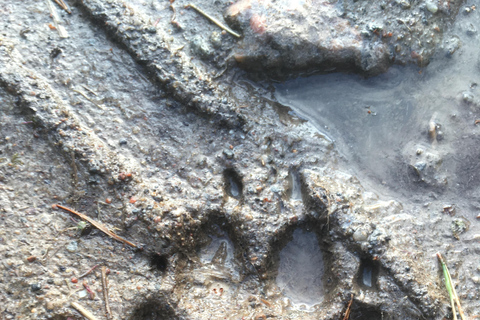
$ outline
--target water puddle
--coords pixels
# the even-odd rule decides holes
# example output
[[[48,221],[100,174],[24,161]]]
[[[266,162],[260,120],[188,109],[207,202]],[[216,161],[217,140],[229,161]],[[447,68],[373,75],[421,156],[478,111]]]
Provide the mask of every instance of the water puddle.
[[[361,263],[358,276],[358,282],[360,286],[365,288],[368,289],[375,289],[379,271],[379,266],[371,261],[366,259],[365,259],[361,261]]]
[[[209,235],[210,243],[201,249],[199,253],[200,262],[205,265],[211,264],[211,265],[219,267],[232,267],[234,258],[234,248],[232,243],[226,234],[218,236],[219,235]]]
[[[227,195],[236,199],[240,199],[242,195],[243,187],[243,185],[240,177],[236,171],[232,169],[228,169],[224,171],[224,177],[225,191]]]
[[[424,68],[413,67],[393,67],[385,74],[371,78],[348,74],[328,74],[295,79],[275,85],[275,97],[278,102],[293,109],[297,114],[309,120],[321,132],[334,140],[348,167],[353,167],[356,175],[369,178],[375,185],[384,186],[389,190],[408,198],[412,198],[412,191],[427,189],[437,193],[449,193],[452,198],[457,194],[477,196],[478,192],[477,174],[479,167],[473,159],[480,155],[475,149],[479,142],[480,130],[475,121],[480,118],[480,98],[477,48],[480,43],[477,35],[465,33],[465,26],[478,18],[472,15],[468,16],[463,15],[453,30],[453,35],[445,35],[445,47],[439,49],[431,64]],[[447,56],[449,40],[457,35],[463,44],[453,56]]]
[[[322,278],[324,273],[324,263],[323,254],[319,244],[318,239],[315,233],[298,229],[293,232],[293,240],[286,245],[280,252],[280,258],[276,283],[279,288],[290,301],[291,305],[294,309],[309,311],[313,311],[314,306],[322,302],[324,295],[324,290]]]
[[[302,199],[301,185],[299,173],[295,170],[290,170],[290,171],[287,177],[287,197],[290,201],[291,200],[301,201]]]

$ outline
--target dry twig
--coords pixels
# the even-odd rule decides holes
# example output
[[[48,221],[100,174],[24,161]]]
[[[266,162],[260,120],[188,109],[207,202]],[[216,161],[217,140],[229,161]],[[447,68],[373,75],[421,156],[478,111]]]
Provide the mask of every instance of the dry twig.
[[[81,91],[76,89],[73,89],[71,90],[81,95],[86,99],[99,108],[99,109],[104,110],[106,109],[101,105],[97,103],[93,100],[89,98],[86,94]]]
[[[117,235],[106,228],[105,226],[89,217],[81,213],[77,212],[72,209],[65,207],[61,205],[57,204],[57,207],[74,214],[78,216],[84,220],[88,222],[115,240],[122,242],[133,247],[137,248],[137,246],[133,243]]]
[[[199,8],[195,5],[191,3],[185,6],[185,8],[189,8],[190,7],[194,9],[202,15],[208,19],[222,29],[228,32],[232,35],[240,39],[241,35],[231,29],[227,26],[225,25],[215,18],[211,16],[204,11]]]
[[[98,265],[94,265],[94,266],[84,273],[77,278],[80,279],[86,276],[92,272]]]
[[[108,295],[108,289],[107,272],[107,268],[104,266],[101,267],[102,279],[102,283],[104,300],[106,316],[107,320],[111,320],[112,319],[111,312],[109,304]]]
[[[90,320],[99,320],[93,314],[82,306],[75,302],[71,302],[71,306],[81,313],[83,316]]]
[[[352,303],[353,303],[354,294],[352,292],[351,297],[351,298],[347,307],[345,314],[343,318],[343,320],[348,320],[351,312]]]

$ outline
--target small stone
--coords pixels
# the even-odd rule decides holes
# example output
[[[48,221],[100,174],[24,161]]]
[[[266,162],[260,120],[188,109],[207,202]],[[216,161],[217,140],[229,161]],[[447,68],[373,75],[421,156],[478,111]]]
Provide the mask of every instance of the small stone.
[[[27,259],[28,262],[34,262],[36,260],[36,256],[29,256]]]
[[[406,0],[401,0],[403,1],[399,1],[401,2],[399,3],[402,9],[409,9],[411,6],[410,2]]]
[[[480,277],[476,276],[475,276],[471,278],[474,283],[476,284],[480,284]]]
[[[205,59],[209,58],[213,53],[213,52],[208,43],[200,36],[195,36],[190,43],[190,47],[193,54],[200,57],[200,58]]]
[[[226,149],[223,152],[223,153],[226,157],[228,159],[232,159],[234,156],[234,152],[232,150]]]
[[[220,48],[222,44],[221,34],[218,32],[216,31],[212,32],[212,33],[210,37],[210,41],[214,48]]]
[[[31,284],[31,290],[35,292],[35,291],[39,291],[41,289],[41,285],[37,283],[33,284]]]
[[[80,290],[78,294],[79,298],[83,298],[87,296],[88,292],[85,290]]]
[[[353,239],[356,241],[366,241],[368,239],[368,235],[366,231],[361,229],[359,229],[355,231],[353,235]]]
[[[59,271],[61,272],[65,272],[66,271],[66,267],[62,266],[59,266]]]
[[[466,33],[469,36],[474,36],[477,32],[477,30],[475,26],[471,23],[467,26]]]
[[[54,280],[52,279],[48,279],[47,282],[49,284],[54,284]]]
[[[54,308],[54,303],[50,301],[47,301],[46,304],[46,308],[48,311],[52,311]]]
[[[122,145],[126,145],[127,143],[127,139],[123,138],[119,140],[119,144]]]
[[[75,241],[73,241],[69,243],[66,247],[67,251],[71,252],[72,253],[77,251],[78,249],[78,243]]]
[[[157,202],[162,202],[164,200],[162,196],[157,195],[153,195],[155,196],[152,196],[153,200]]]
[[[435,3],[431,2],[427,2],[426,5],[427,10],[434,14],[438,11],[438,7]]]
[[[473,103],[475,97],[474,97],[473,93],[469,92],[470,91],[466,91],[462,93],[462,98],[464,102],[469,104],[472,103]]]

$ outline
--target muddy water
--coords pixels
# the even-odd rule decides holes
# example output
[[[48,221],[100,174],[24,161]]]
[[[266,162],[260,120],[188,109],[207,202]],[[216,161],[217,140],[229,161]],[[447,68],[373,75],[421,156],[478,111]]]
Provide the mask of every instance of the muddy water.
[[[320,248],[316,234],[312,232],[307,232],[297,228],[293,234],[293,240],[287,244],[280,253],[280,259],[278,273],[276,280],[277,285],[286,297],[290,299],[293,308],[312,311],[314,305],[322,302],[324,293],[322,279],[324,272],[323,254]]]
[[[300,78],[276,85],[275,98],[281,103],[292,108],[301,116],[311,121],[321,133],[329,136],[343,155],[346,166],[353,168],[355,174],[371,182],[377,189],[405,199],[411,199],[421,202],[434,199],[441,194],[444,201],[457,200],[458,195],[476,201],[480,195],[478,161],[479,152],[478,143],[480,126],[475,124],[475,120],[480,119],[480,90],[477,85],[480,81],[478,55],[477,50],[479,43],[476,27],[480,25],[477,11],[466,15],[462,9],[456,24],[450,33],[445,35],[445,43],[427,67],[394,67],[381,76],[370,78],[338,73]]]

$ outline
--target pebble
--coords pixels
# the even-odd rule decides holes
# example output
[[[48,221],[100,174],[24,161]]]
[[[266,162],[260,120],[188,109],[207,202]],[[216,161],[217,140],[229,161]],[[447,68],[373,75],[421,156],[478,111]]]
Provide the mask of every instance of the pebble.
[[[462,97],[463,101],[467,103],[472,103],[474,100],[474,96],[471,92],[465,91],[464,93],[463,91]]]
[[[46,304],[46,309],[49,310],[53,310],[54,308],[54,303],[50,301],[47,301]]]
[[[368,239],[368,235],[366,231],[361,229],[359,229],[355,231],[353,235],[353,239],[356,241],[366,241]]]
[[[119,144],[122,145],[126,145],[127,143],[127,139],[123,138],[119,140]]]
[[[87,294],[88,294],[86,290],[80,290],[78,294],[79,298],[83,298],[87,296]]]
[[[28,262],[34,262],[36,260],[36,256],[29,256],[27,259]]]
[[[480,277],[476,276],[475,276],[471,278],[474,283],[476,284],[480,284]]]
[[[401,1],[399,2],[401,3],[399,3],[402,8],[403,9],[405,10],[410,8],[411,6],[410,2],[405,0]]]
[[[69,243],[66,247],[67,251],[72,252],[72,253],[77,251],[78,249],[78,243],[75,241],[73,241]]]
[[[466,33],[466,34],[470,36],[474,36],[477,32],[477,30],[475,26],[471,23],[467,26]]]
[[[222,42],[221,35],[219,32],[216,31],[212,32],[212,33],[210,37],[210,41],[214,48],[220,48],[222,46]]]
[[[223,152],[227,159],[232,159],[234,156],[234,152],[228,149],[225,149]]]
[[[427,10],[434,14],[438,11],[438,7],[435,3],[431,2],[427,2],[426,5]]]
[[[41,288],[40,284],[36,283],[32,284],[31,283],[31,287],[32,291],[39,291]]]

